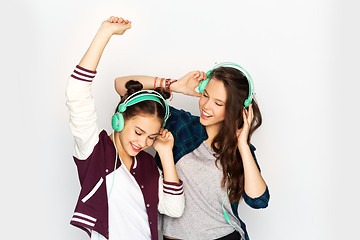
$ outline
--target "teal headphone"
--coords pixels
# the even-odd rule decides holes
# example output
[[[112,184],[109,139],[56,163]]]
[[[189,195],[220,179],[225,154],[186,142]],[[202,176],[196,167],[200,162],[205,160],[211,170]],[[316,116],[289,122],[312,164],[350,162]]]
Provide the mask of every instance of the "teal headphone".
[[[166,122],[170,115],[169,107],[166,101],[161,94],[155,91],[151,90],[141,90],[130,95],[124,102],[119,105],[118,110],[112,117],[112,128],[116,131],[121,132],[124,127],[124,119],[122,114],[127,108],[127,107],[138,103],[143,101],[150,100],[155,101],[161,104],[165,109],[165,113],[164,122],[162,126],[163,127],[165,126]],[[115,131],[113,137],[113,142],[116,153],[113,176],[112,183],[111,187],[108,194],[108,198],[109,200],[114,184],[115,174],[118,158],[118,151],[114,140],[115,136]],[[98,239],[100,239],[100,233],[98,233]]]
[[[228,197],[229,193],[230,193],[230,189],[229,189],[226,194],[226,196],[223,201],[222,204],[223,215],[226,221],[238,232],[240,231],[230,222],[230,217],[228,213],[226,211],[224,207],[225,202]],[[230,179],[231,181],[229,173],[227,174],[230,182]]]
[[[161,104],[165,109],[165,115],[164,122],[162,127],[164,127],[168,118],[170,115],[169,107],[166,101],[162,96],[161,94],[155,91],[151,90],[142,90],[134,93],[129,96],[124,102],[119,105],[118,110],[112,117],[112,128],[116,131],[120,132],[123,130],[124,126],[124,118],[122,114],[129,106],[136,104],[143,101],[150,100],[155,101]]]
[[[223,201],[222,205],[223,215],[225,219],[235,230],[239,232],[239,231],[230,221],[230,217],[228,213],[226,211],[224,207],[224,205],[229,193],[230,193],[230,188],[229,190],[226,195],[226,196]]]
[[[206,73],[207,77],[207,79],[200,82],[200,83],[198,88],[200,93],[203,93],[204,90],[209,81],[213,70],[219,67],[231,67],[236,69],[243,73],[247,79],[249,84],[249,93],[248,97],[244,102],[244,107],[248,107],[251,103],[254,96],[254,84],[252,79],[248,72],[240,66],[234,63],[230,62],[223,62],[218,64],[217,64],[210,70]]]

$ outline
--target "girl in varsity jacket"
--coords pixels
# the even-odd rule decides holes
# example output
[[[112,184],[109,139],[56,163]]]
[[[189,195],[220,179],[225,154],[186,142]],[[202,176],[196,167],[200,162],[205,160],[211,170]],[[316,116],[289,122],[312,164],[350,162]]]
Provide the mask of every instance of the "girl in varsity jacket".
[[[69,79],[66,93],[68,106],[70,114],[70,128],[75,140],[74,159],[77,166],[81,189],[72,219],[71,224],[85,230],[92,239],[158,239],[157,212],[173,217],[180,217],[184,208],[184,200],[182,182],[179,178],[175,169],[172,151],[174,139],[170,132],[161,128],[169,115],[169,111],[165,98],[170,96],[161,90],[155,91],[143,91],[141,83],[134,81],[129,81],[126,85],[127,91],[117,108],[112,121],[114,133],[109,136],[105,131],[98,128],[94,102],[91,92],[92,81],[96,74],[96,69],[104,49],[112,35],[121,35],[127,30],[131,28],[131,22],[122,18],[112,17],[102,23],[100,28],[87,51]],[[161,157],[163,171],[159,170],[153,157],[144,151],[143,150],[152,145]]]

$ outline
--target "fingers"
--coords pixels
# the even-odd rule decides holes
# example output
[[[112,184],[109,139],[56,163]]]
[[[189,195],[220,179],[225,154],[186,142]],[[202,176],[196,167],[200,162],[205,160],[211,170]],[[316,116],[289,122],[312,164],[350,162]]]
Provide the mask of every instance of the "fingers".
[[[166,129],[162,128],[163,129],[160,129],[159,135],[157,135],[164,139],[168,139],[169,137],[170,132]]]
[[[247,110],[245,107],[243,110],[243,117],[244,123],[247,123],[245,124],[250,125],[253,119],[253,115],[254,116],[252,104],[250,104]]]
[[[165,138],[166,134],[168,130],[164,128],[161,128],[159,133],[158,137]]]
[[[249,119],[250,121],[249,122],[251,123],[254,116],[253,109],[253,107],[251,103],[249,106]]]
[[[248,125],[248,112],[246,108],[244,108],[242,112],[244,125]]]
[[[207,77],[205,72],[201,71],[193,71],[192,74],[193,74],[193,78],[197,79],[198,81],[205,80],[206,80]]]
[[[121,18],[117,17],[111,16],[109,20],[111,23],[123,23],[124,21],[124,19],[120,17]]]
[[[207,78],[207,76],[205,72],[201,71],[193,71],[192,73],[191,71],[192,77],[192,78],[198,81],[199,82],[203,80],[206,80]],[[201,97],[202,94],[198,92],[194,89],[191,95],[197,97]]]
[[[246,111],[247,115],[247,120],[249,124],[251,124],[253,117],[253,108],[251,103]]]
[[[161,128],[158,135],[157,134],[157,138],[162,137],[162,136],[164,130],[164,128]]]
[[[163,137],[166,139],[170,139],[170,138],[172,135],[170,131],[166,129],[164,129],[163,133]]]
[[[197,92],[196,93],[195,89],[192,95],[192,96],[196,97],[200,97],[203,95],[201,93]]]
[[[124,19],[121,17],[120,18],[118,17],[111,16],[108,20],[109,22],[113,23],[117,23],[121,24],[119,23],[125,24],[125,25],[130,23],[131,25],[131,21]]]

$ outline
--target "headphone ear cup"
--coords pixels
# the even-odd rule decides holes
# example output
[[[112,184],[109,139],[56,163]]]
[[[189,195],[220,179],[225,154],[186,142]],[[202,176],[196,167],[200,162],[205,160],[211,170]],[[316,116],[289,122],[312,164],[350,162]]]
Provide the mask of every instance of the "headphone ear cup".
[[[246,99],[244,102],[244,107],[249,107],[250,103],[251,105],[252,100],[250,99]]]
[[[205,80],[202,80],[199,85],[198,89],[200,93],[204,93],[203,92],[206,86],[209,81],[209,79]]]
[[[123,115],[119,112],[115,113],[112,117],[112,128],[116,131],[121,132],[123,130],[124,126],[124,120]]]
[[[211,79],[210,78],[212,71],[213,70],[209,70],[208,72],[207,70],[206,76],[207,74],[207,79]]]
[[[204,90],[208,82],[209,82],[212,71],[213,70],[209,70],[206,74],[207,75],[207,79],[206,80],[202,80],[199,85],[198,89],[200,93],[203,93]]]

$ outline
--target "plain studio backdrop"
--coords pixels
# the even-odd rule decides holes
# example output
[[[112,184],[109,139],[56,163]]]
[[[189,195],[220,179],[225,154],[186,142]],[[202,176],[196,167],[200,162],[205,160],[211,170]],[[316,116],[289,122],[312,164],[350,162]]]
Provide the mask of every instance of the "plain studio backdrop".
[[[287,1],[283,0],[193,1],[138,0],[126,1],[65,0],[59,1],[2,1],[1,11],[1,123],[3,131],[1,166],[1,210],[2,224],[1,239],[37,239],[68,240],[89,239],[85,233],[69,224],[80,189],[73,157],[73,139],[68,126],[69,115],[65,103],[65,91],[68,77],[85,52],[102,21],[113,15],[130,19],[134,26],[122,36],[114,36],[110,41],[101,59],[93,86],[99,125],[111,133],[110,118],[119,99],[113,87],[114,77],[132,74],[143,74],[164,77],[178,78],[192,70],[209,70],[216,62],[233,61],[247,69],[254,79],[257,99],[263,115],[263,125],[254,135],[252,142],[257,148],[256,154],[271,193],[269,208],[255,211],[243,203],[240,215],[246,223],[252,240],[277,239],[358,239],[359,193],[359,146],[358,75],[360,49],[359,10],[360,5],[357,1],[323,0]],[[172,105],[198,114],[197,99],[175,94]]]

